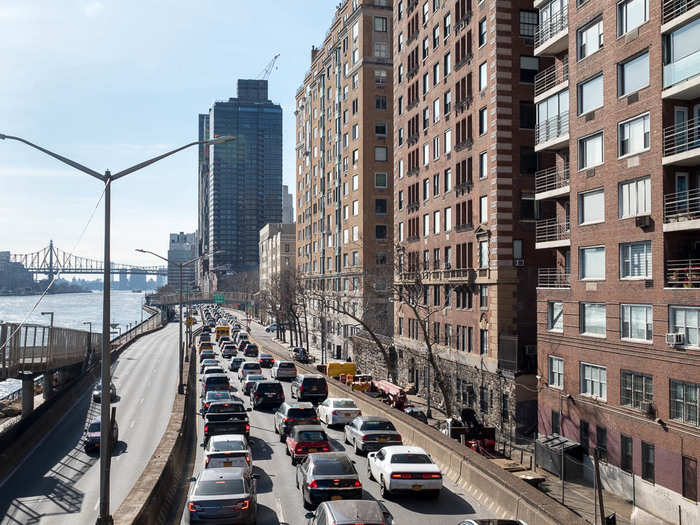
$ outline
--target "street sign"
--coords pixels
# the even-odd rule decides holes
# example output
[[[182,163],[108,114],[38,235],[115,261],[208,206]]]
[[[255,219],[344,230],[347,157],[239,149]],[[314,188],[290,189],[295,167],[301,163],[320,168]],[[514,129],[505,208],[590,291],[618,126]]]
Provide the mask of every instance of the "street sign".
[[[186,321],[186,324],[189,326],[191,326],[195,323],[195,319],[192,317],[188,317]]]
[[[212,299],[214,304],[224,304],[225,302],[224,294],[222,293],[217,293],[213,295],[213,299]]]

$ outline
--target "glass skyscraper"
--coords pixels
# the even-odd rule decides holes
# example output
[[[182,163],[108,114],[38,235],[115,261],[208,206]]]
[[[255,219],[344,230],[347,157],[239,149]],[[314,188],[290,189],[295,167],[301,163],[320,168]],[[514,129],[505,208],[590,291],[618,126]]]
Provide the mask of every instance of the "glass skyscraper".
[[[268,99],[268,80],[248,80],[238,79],[238,97],[214,103],[207,115],[200,115],[200,139],[221,136],[235,136],[236,140],[200,150],[199,179],[199,219],[200,251],[211,254],[221,250],[226,253],[209,256],[209,270],[247,271],[258,266],[258,237],[260,229],[266,224],[282,222],[282,108]]]

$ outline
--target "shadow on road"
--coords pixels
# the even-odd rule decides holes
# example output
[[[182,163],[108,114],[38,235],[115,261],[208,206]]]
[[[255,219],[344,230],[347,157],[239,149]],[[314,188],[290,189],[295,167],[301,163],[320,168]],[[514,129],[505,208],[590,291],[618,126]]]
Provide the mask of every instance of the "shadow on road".
[[[430,499],[426,497],[407,495],[396,495],[392,500],[397,504],[402,506],[406,509],[417,513],[426,515],[435,514],[463,515],[468,514],[474,514],[475,510],[470,504],[463,499],[463,495],[459,495],[448,488],[443,486],[439,499]]]
[[[258,476],[256,486],[256,490],[258,494],[270,493],[273,489],[274,484],[270,476],[260,467],[254,466],[253,469],[253,473]]]
[[[275,511],[269,507],[262,505],[258,504],[257,516],[256,523],[258,525],[290,525],[285,522],[280,522],[278,517]]]
[[[268,460],[272,458],[272,448],[263,440],[256,437],[250,436],[250,443],[252,451],[253,460],[256,461]]]

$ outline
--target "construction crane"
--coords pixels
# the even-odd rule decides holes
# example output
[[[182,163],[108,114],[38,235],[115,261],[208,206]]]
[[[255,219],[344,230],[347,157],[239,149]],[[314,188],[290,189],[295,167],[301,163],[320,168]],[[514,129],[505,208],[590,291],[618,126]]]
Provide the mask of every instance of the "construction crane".
[[[275,67],[275,65],[280,55],[281,54],[276,54],[273,58],[267,65],[263,71],[258,75],[258,79],[268,80],[270,75]]]

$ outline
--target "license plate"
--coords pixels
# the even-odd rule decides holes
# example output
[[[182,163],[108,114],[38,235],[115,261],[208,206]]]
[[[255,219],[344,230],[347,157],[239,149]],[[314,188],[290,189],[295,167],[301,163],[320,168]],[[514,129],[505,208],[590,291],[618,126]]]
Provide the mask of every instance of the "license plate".
[[[310,389],[314,392],[316,392],[318,389],[318,387],[315,387],[315,386]]]
[[[224,461],[223,464],[224,467],[231,467],[233,466],[233,462],[229,461]]]
[[[422,489],[422,485],[413,485],[411,490],[418,491]]]
[[[266,397],[270,398],[274,397],[274,394],[272,393],[268,393],[267,392]]]
[[[385,442],[389,440],[385,437],[379,437],[378,440],[380,442]]]
[[[340,500],[342,500],[342,496],[336,495],[335,495],[331,497],[331,500],[335,501]]]
[[[307,452],[312,453],[314,453],[318,450],[315,448],[311,448],[307,450],[309,451]]]

